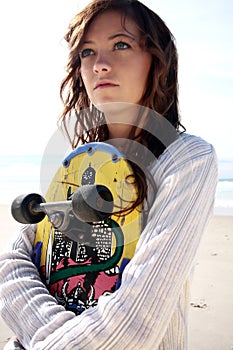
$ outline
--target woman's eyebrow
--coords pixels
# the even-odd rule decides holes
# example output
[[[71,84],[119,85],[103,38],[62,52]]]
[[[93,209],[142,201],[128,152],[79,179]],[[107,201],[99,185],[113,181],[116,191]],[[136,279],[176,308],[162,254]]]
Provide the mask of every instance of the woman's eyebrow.
[[[128,33],[117,33],[113,35],[108,38],[110,40],[114,39],[118,37],[122,37],[122,36],[130,39],[135,40],[135,38],[132,34]]]
[[[118,37],[122,37],[122,36],[132,40],[135,40],[135,37],[133,35],[126,33],[117,33],[115,34],[114,34],[108,37],[108,40],[112,40]],[[84,44],[93,44],[96,42],[93,40],[85,40],[81,43]]]

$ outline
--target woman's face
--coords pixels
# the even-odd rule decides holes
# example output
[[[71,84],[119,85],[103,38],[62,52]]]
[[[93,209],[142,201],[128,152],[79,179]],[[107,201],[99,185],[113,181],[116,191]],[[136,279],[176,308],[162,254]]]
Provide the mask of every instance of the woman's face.
[[[115,102],[124,102],[128,103],[139,104],[144,93],[152,59],[150,54],[140,47],[140,33],[134,21],[129,18],[126,19],[125,25],[126,31],[122,26],[122,16],[120,12],[114,11],[108,11],[96,17],[90,26],[88,31],[84,37],[80,52],[81,64],[81,75],[88,95],[93,104],[98,107],[103,104]]]

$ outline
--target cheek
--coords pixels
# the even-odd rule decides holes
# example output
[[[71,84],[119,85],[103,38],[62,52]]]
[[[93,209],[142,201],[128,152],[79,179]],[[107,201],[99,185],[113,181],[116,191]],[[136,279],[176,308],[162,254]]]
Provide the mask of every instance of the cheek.
[[[90,83],[91,76],[90,72],[90,69],[85,69],[81,66],[80,70],[80,74],[85,85],[91,84]]]
[[[144,85],[147,83],[152,61],[152,59],[150,55],[146,55],[140,58],[134,66],[137,67],[137,70],[135,70],[135,73],[138,79],[139,80],[140,80],[142,85]]]
[[[80,74],[83,82],[85,86],[87,85],[88,81],[87,73],[86,75],[85,72],[82,70],[80,70]]]
[[[90,95],[92,91],[91,86],[92,86],[90,73],[90,71],[88,75],[88,71],[80,70],[80,72],[83,83],[88,95],[90,96]]]
[[[152,63],[152,59],[151,54],[148,58],[148,55],[145,60],[142,63],[143,70],[143,74],[146,80],[146,82],[149,74]]]
[[[142,76],[143,81],[142,79],[143,88],[144,87],[143,91],[144,93],[147,87],[146,85],[148,84],[148,79],[151,68],[151,64],[152,60],[150,58],[150,60],[145,63],[144,62]]]

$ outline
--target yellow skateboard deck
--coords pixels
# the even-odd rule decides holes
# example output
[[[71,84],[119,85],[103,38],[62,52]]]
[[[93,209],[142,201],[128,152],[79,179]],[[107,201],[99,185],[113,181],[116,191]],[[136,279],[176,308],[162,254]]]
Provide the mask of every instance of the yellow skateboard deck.
[[[142,207],[127,211],[137,196],[134,180],[134,175],[131,167],[123,154],[114,147],[106,143],[91,143],[80,146],[69,155],[65,159],[53,178],[46,195],[46,202],[57,202],[70,200],[74,192],[82,186],[95,184],[106,186],[111,192],[113,199],[113,213],[108,217],[100,221],[92,223],[85,223],[86,226],[77,227],[78,236],[74,239],[55,228],[46,216],[38,225],[36,235],[33,259],[39,269],[42,279],[48,288],[51,294],[55,296],[59,303],[78,315],[84,310],[97,304],[98,298],[102,295],[114,292],[120,286],[122,273],[128,262],[132,259],[141,230],[142,222]],[[73,238],[76,233],[76,226],[71,233]],[[126,210],[121,215],[116,214],[122,209]]]

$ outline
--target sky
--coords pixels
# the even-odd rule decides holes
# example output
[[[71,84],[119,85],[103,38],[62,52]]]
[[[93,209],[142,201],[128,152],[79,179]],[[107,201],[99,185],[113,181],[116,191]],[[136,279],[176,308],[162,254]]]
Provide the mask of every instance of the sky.
[[[11,154],[39,154],[44,152],[45,147],[56,130],[56,123],[62,108],[59,95],[60,83],[64,76],[68,52],[63,37],[71,18],[90,1],[74,0],[2,0],[0,4],[0,40],[1,44],[0,65],[0,91],[1,113],[0,146],[0,155]],[[179,82],[180,114],[188,132],[202,137],[214,145],[220,160],[233,160],[233,0],[146,0],[142,2],[153,9],[166,23],[175,37],[179,54]]]

